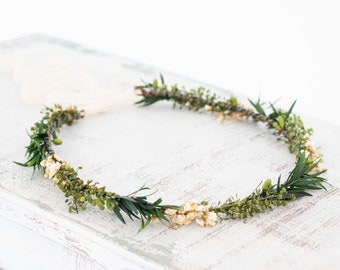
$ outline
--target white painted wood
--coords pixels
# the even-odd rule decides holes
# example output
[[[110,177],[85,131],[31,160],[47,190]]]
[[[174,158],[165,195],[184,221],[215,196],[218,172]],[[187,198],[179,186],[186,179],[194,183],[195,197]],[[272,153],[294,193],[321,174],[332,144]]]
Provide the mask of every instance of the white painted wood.
[[[2,44],[0,50],[0,112],[1,118],[0,151],[0,267],[7,269],[110,269],[226,269],[232,267],[238,269],[336,269],[340,261],[340,211],[338,206],[340,202],[338,157],[340,128],[308,117],[303,117],[315,130],[315,143],[322,146],[326,166],[329,170],[327,174],[331,184],[327,192],[321,191],[315,192],[313,197],[301,199],[275,211],[250,219],[245,223],[238,221],[227,221],[210,228],[202,228],[194,224],[174,231],[160,224],[154,224],[138,234],[139,222],[129,222],[125,226],[108,211],[102,212],[92,208],[77,215],[68,212],[62,193],[47,180],[37,175],[31,179],[32,171],[15,165],[12,161],[24,161],[24,148],[28,141],[25,130],[38,120],[41,105],[28,105],[23,103],[20,96],[20,86],[9,73],[15,58],[37,66],[44,59],[56,57],[66,61],[77,70],[84,72],[98,83],[99,87],[108,91],[114,87],[120,93],[109,112],[89,117],[72,127],[63,129],[61,135],[64,143],[55,151],[74,166],[83,165],[82,178],[97,180],[109,189],[121,194],[130,193],[144,184],[157,191],[151,198],[163,197],[165,203],[181,204],[189,200],[208,200],[215,203],[237,193],[241,196],[248,194],[262,181],[269,177],[287,176],[294,163],[294,157],[264,127],[251,123],[228,121],[221,125],[210,115],[170,109],[172,105],[164,103],[148,108],[135,107],[131,89],[143,79],[148,80],[158,75],[159,70],[130,60],[90,50],[79,45],[43,36],[33,36]],[[162,71],[169,81],[191,86],[202,84]]]

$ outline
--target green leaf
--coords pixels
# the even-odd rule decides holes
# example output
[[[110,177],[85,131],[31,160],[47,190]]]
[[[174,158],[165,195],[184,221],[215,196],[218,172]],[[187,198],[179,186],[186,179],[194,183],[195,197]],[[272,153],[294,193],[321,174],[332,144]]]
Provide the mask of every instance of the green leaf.
[[[238,105],[238,101],[237,100],[234,96],[230,96],[229,100],[230,100],[232,106],[236,107]]]
[[[265,192],[271,188],[272,186],[272,182],[270,178],[269,178],[267,179],[266,179],[262,186],[262,191]]]
[[[121,215],[119,207],[116,206],[118,205],[116,205],[113,210],[116,215],[121,221],[121,223],[122,221],[125,225],[126,223],[122,215]]]
[[[326,179],[319,176],[325,171],[323,171],[312,174],[308,173],[315,168],[320,161],[320,160],[312,164],[307,164],[308,157],[307,159],[302,153],[299,153],[298,156],[295,167],[290,173],[285,184],[281,185],[286,188],[289,193],[295,193],[301,196],[307,196],[311,195],[306,190],[310,190],[327,189],[322,183],[327,183]]]
[[[12,162],[20,166],[27,167],[29,166],[25,163],[22,163],[14,161]]]
[[[248,100],[251,104],[256,110],[259,114],[266,116],[266,114],[263,108],[262,109],[262,105],[260,101],[260,97],[256,103],[255,104],[252,100],[248,99]]]
[[[138,219],[140,218],[130,210],[128,205],[125,203],[128,201],[120,201],[120,204],[119,202],[118,206],[122,211],[126,213],[131,220],[133,220],[133,216],[134,217]]]
[[[138,233],[142,231],[145,227],[144,218],[141,218],[141,225],[139,231],[138,229]]]
[[[119,198],[129,201],[134,202],[132,203],[136,203],[136,200],[135,199],[128,196],[119,196]]]
[[[164,79],[162,74],[160,74],[160,76],[161,84],[164,85]]]
[[[278,130],[279,132],[281,129],[280,125],[276,122],[274,123],[272,124],[274,125],[272,125],[274,129]]]
[[[285,126],[285,120],[284,119],[280,114],[277,119],[277,121],[281,129],[283,129]]]
[[[152,85],[154,89],[157,89],[158,87],[158,83],[157,79],[154,79]]]
[[[297,101],[298,100],[295,100],[288,111],[285,116],[285,120],[287,120],[292,112],[295,105]]]
[[[41,134],[43,130],[43,118],[40,122],[38,129],[38,133]]]
[[[271,115],[272,120],[274,117],[274,119],[277,118],[278,114],[277,110],[275,109],[277,108],[275,108],[273,103],[269,103],[273,111],[273,113]]]
[[[151,221],[151,217],[150,216],[146,218],[146,222],[145,223],[143,217],[141,220],[141,226],[139,230],[138,229],[138,233],[140,232],[148,226]]]
[[[155,205],[159,205],[162,201],[162,199],[160,198],[156,200],[153,204]]]
[[[155,213],[156,217],[160,220],[164,220],[168,221],[168,220],[164,213],[156,210]]]
[[[281,189],[281,184],[280,186],[281,180],[281,175],[279,175],[277,183],[277,192],[279,193]]]
[[[137,208],[136,208],[135,204],[128,200],[121,200],[121,202],[123,202],[128,209],[133,212],[137,214],[138,212]]]

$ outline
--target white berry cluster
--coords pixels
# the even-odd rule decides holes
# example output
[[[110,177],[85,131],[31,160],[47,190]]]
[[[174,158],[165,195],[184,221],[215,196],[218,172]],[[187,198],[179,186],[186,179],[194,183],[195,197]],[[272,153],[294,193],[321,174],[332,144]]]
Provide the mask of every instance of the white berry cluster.
[[[211,211],[205,206],[201,204],[197,204],[196,202],[191,201],[184,204],[180,210],[172,209],[168,209],[164,212],[169,218],[171,224],[173,228],[179,228],[180,226],[187,225],[195,221],[195,222],[201,226],[214,226],[218,218],[217,214]]]
[[[60,180],[54,176],[58,173],[61,167],[62,166],[66,165],[66,162],[61,160],[61,159],[58,155],[54,154],[49,156],[46,159],[42,160],[40,164],[44,169],[44,177],[49,178],[47,179],[52,179],[54,184],[55,184]]]

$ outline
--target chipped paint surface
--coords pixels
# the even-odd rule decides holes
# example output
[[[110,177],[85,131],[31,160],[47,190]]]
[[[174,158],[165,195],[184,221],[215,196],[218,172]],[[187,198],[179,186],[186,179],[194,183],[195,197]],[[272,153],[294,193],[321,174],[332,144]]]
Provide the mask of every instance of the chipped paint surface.
[[[15,247],[32,254],[23,256],[16,264],[30,260],[35,269],[46,265],[45,259],[53,261],[56,269],[97,269],[113,269],[112,265],[122,269],[226,269],[230,267],[238,269],[336,269],[340,261],[340,181],[335,177],[339,174],[339,128],[307,117],[307,122],[315,129],[315,142],[321,146],[325,161],[324,166],[329,169],[327,176],[332,185],[327,192],[321,191],[315,192],[313,197],[301,199],[269,213],[250,219],[245,223],[238,221],[227,221],[210,228],[202,228],[194,224],[177,230],[172,230],[158,223],[151,226],[141,233],[137,233],[139,224],[130,222],[124,225],[109,212],[101,212],[93,208],[77,215],[68,213],[62,193],[47,180],[37,175],[31,179],[31,171],[14,165],[12,160],[23,161],[24,147],[27,143],[26,129],[38,119],[41,106],[23,104],[20,99],[19,87],[7,73],[0,73],[0,112],[2,124],[6,129],[0,136],[0,268],[15,266]],[[52,39],[35,37],[18,40],[0,47],[0,56],[7,54],[18,55],[33,62],[47,55],[53,55],[64,58],[106,85],[112,85],[114,80],[125,80],[115,106],[109,112],[88,118],[73,127],[63,129],[61,136],[65,142],[55,151],[74,166],[83,165],[81,174],[84,179],[92,179],[120,194],[127,194],[145,184],[157,192],[153,197],[161,196],[165,203],[181,204],[189,200],[207,200],[215,203],[237,193],[241,197],[248,194],[263,180],[269,177],[274,179],[282,173],[283,179],[293,166],[294,158],[283,145],[260,126],[232,121],[219,125],[211,115],[175,110],[168,104],[159,104],[151,108],[137,108],[132,105],[134,100],[127,94],[140,78],[150,79],[158,75],[157,71],[145,66],[112,56],[85,53],[81,48]],[[187,80],[164,72],[165,77],[175,82],[191,83]],[[38,255],[42,247],[25,242],[33,239],[43,245],[45,257]],[[23,237],[11,237],[11,232]],[[54,252],[58,258],[48,255]],[[37,258],[41,258],[41,264],[37,263]]]

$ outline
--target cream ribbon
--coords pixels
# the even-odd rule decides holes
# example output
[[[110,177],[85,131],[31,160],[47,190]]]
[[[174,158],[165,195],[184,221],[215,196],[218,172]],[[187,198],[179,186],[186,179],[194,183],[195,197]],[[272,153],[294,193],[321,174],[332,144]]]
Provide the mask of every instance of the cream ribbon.
[[[117,75],[108,89],[99,88],[97,80],[87,74],[78,70],[70,62],[59,60],[49,60],[41,62],[32,66],[20,59],[14,59],[10,57],[0,59],[0,71],[12,74],[14,81],[20,86],[22,100],[28,104],[39,104],[49,106],[55,104],[59,104],[63,106],[76,106],[80,109],[84,109],[87,115],[96,114],[108,111],[113,107],[123,107],[132,105],[136,100],[133,90],[133,80],[123,75]],[[122,91],[124,85],[128,90]]]

